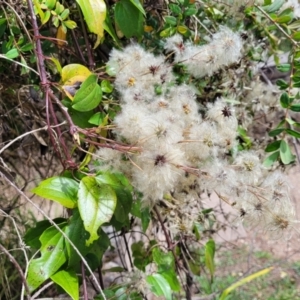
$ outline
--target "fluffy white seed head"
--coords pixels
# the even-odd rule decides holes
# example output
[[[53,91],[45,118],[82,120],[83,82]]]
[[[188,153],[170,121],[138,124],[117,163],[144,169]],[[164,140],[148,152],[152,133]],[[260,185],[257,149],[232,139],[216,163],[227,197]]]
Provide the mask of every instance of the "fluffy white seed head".
[[[220,65],[228,65],[238,61],[240,58],[243,45],[240,36],[236,33],[235,33],[225,26],[221,26],[219,31],[213,35],[213,41],[210,45],[215,49]]]
[[[179,62],[182,58],[182,54],[184,53],[185,49],[185,45],[184,45],[182,36],[178,34],[175,34],[174,36],[167,38],[165,44],[164,48],[169,52],[174,52],[175,54],[175,62]]]
[[[150,205],[156,201],[163,198],[164,194],[172,190],[177,180],[185,173],[180,168],[180,166],[185,164],[184,153],[178,149],[164,147],[155,151],[144,151],[136,160],[135,164],[139,167],[134,169],[133,181],[137,189],[143,193],[144,198],[144,202],[147,206]]]
[[[96,169],[115,171],[121,171],[124,166],[124,162],[122,162],[122,153],[118,151],[108,148],[100,148],[95,153],[97,158],[100,165],[94,167]]]
[[[251,151],[244,151],[239,153],[238,154],[236,158],[235,157],[234,165],[236,169],[239,174],[239,180],[242,184],[249,185],[256,185],[260,180],[262,174],[263,168],[259,158],[255,152]]]
[[[233,107],[228,101],[227,99],[223,98],[218,98],[213,104],[209,104],[207,114],[206,114],[208,119],[216,123],[220,128],[225,127],[225,128],[229,128],[235,131],[237,130],[237,124],[238,126],[237,120],[235,116],[235,111]]]

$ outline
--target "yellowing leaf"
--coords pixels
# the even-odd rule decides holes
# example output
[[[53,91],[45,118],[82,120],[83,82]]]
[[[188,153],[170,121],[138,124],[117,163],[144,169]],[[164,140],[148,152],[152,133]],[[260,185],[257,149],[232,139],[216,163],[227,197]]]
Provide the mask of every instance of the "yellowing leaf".
[[[59,26],[57,31],[56,38],[58,39],[57,43],[60,48],[64,45],[66,45],[66,32],[65,32],[63,27],[61,26]]]
[[[67,27],[67,28],[72,29],[76,28],[77,26],[76,22],[71,20],[67,20],[62,23]]]
[[[70,64],[64,67],[63,68],[61,74],[63,86],[62,87],[67,96],[68,96],[72,101],[76,92],[79,88],[82,82],[83,82],[92,74],[90,70],[84,66],[79,64]]]
[[[181,34],[185,34],[188,30],[189,29],[185,26],[180,26],[182,25],[178,26],[177,27],[177,31]]]
[[[105,0],[76,0],[80,7],[84,16],[86,24],[91,32],[97,35],[97,39],[95,45],[94,44],[94,49],[99,45],[102,38],[104,34],[104,23],[106,16],[106,5],[104,1]]]
[[[44,18],[44,12],[42,11],[40,2],[37,0],[33,0],[34,6],[39,15],[42,21]]]
[[[144,28],[144,32],[149,32],[153,31],[153,27],[151,26],[149,26],[145,25]]]
[[[232,292],[232,291],[245,284],[248,283],[253,280],[270,272],[274,267],[271,267],[264,269],[248,276],[244,278],[233,284],[224,290],[222,294],[219,299],[221,300],[225,300],[226,296]]]
[[[86,79],[90,74],[91,76],[91,71],[86,67],[82,65],[78,64],[70,64],[62,68],[62,81],[65,85],[66,83],[66,82],[70,80],[76,76],[81,76],[85,78]]]
[[[63,73],[62,72],[62,68],[60,64],[59,60],[53,57],[50,57],[49,60],[51,60],[55,66],[57,71],[58,71],[59,74]]]

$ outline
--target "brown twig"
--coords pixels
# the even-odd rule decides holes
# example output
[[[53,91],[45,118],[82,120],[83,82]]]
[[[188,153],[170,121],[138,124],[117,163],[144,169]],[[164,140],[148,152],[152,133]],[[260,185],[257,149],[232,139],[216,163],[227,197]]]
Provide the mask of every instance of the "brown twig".
[[[65,165],[64,161],[54,139],[52,131],[50,129],[50,120],[49,109],[51,114],[52,120],[54,121],[54,125],[58,124],[54,110],[53,105],[49,98],[54,92],[50,89],[50,85],[48,81],[47,76],[45,65],[45,60],[43,54],[40,38],[39,28],[37,22],[36,16],[34,12],[32,0],[27,0],[30,15],[33,28],[35,44],[34,50],[37,58],[37,66],[39,71],[39,75],[41,83],[41,86],[45,96],[46,110],[47,119],[48,131],[53,147],[59,158],[62,164]],[[61,141],[62,147],[63,147],[65,156],[69,161],[69,154],[66,146],[64,142],[65,141]],[[58,136],[61,136],[61,132],[58,127],[56,130]]]
[[[153,209],[159,221],[163,231],[165,235],[166,240],[168,247],[169,250],[173,249],[174,245],[170,238],[170,237],[167,231],[165,225],[164,227],[164,223],[158,210],[156,206],[154,206]]]

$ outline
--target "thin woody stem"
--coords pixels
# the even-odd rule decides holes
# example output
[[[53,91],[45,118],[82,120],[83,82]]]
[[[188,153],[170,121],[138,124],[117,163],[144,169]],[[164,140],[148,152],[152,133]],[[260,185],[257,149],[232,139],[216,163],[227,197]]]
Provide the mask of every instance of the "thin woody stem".
[[[31,18],[33,28],[35,43],[35,48],[34,50],[36,54],[37,58],[37,64],[39,72],[39,76],[41,81],[41,86],[43,90],[45,95],[46,109],[46,117],[48,128],[49,135],[53,146],[62,164],[66,167],[65,162],[58,148],[50,128],[51,127],[50,118],[50,114],[55,126],[58,124],[57,118],[54,110],[52,101],[49,98],[57,100],[54,95],[52,90],[50,89],[45,66],[45,59],[43,55],[41,43],[39,30],[36,16],[34,12],[32,0],[27,0],[29,10]],[[65,143],[64,139],[60,139],[60,143],[62,147],[65,157],[70,164],[71,162],[71,158],[67,147]],[[59,127],[56,127],[57,136],[61,137],[62,133]],[[72,130],[73,128],[73,122],[70,122],[70,116],[68,120]],[[60,106],[60,107],[64,113],[66,111]],[[60,101],[56,101],[57,104]]]

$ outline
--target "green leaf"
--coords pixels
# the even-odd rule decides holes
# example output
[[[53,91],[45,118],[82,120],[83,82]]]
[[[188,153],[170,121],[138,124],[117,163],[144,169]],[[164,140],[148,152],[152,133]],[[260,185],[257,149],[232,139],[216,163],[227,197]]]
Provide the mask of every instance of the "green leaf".
[[[15,48],[14,48],[10,50],[4,55],[8,58],[13,59],[19,56],[19,53],[17,49]]]
[[[277,151],[273,153],[264,160],[263,165],[266,167],[270,167],[278,160],[280,153],[281,152]]]
[[[101,125],[103,121],[106,116],[107,115],[103,112],[97,112],[97,113],[91,116],[88,120],[89,123],[97,126]]]
[[[46,24],[49,20],[51,16],[51,14],[50,10],[46,10],[44,14],[43,19],[41,19],[42,25]]]
[[[177,19],[175,17],[171,16],[167,16],[163,19],[165,19],[165,23],[168,24],[172,26],[176,26],[177,24]]]
[[[45,180],[40,183],[37,187],[32,190],[32,192],[41,197],[55,201],[68,208],[74,208],[77,204],[76,205],[77,199],[78,183],[74,180],[70,178],[55,176],[57,177],[52,177]]]
[[[297,112],[300,112],[300,104],[293,104],[295,105],[291,105],[290,110]]]
[[[167,38],[165,37],[169,37],[175,34],[176,30],[176,28],[174,27],[171,27],[167,28],[161,31],[160,33],[160,37]]]
[[[95,178],[86,176],[82,179],[79,185],[78,198],[78,206],[80,214],[84,224],[85,230],[90,233],[90,238],[86,242],[87,246],[99,238],[97,232],[100,226],[104,223],[109,222],[114,212],[116,205],[117,200],[116,195],[113,189],[108,185],[102,184],[98,184]]]
[[[140,1],[138,0],[130,0],[131,3],[144,15],[146,15],[145,11]]]
[[[285,64],[281,64],[275,67],[281,72],[286,72],[290,71],[291,67],[291,65],[287,63]]]
[[[181,8],[176,4],[170,3],[169,6],[170,10],[174,13],[172,14],[179,15],[183,12],[182,11]]]
[[[173,253],[171,252],[164,253],[158,248],[154,248],[152,252],[153,257],[153,261],[157,264],[158,270],[157,272],[163,276],[168,282],[170,286],[173,291],[179,291],[180,289],[180,284],[177,278],[177,276],[175,270],[175,263]]]
[[[57,15],[58,13],[58,15],[62,13],[64,9],[64,6],[58,2],[56,2],[56,4],[55,11]]]
[[[91,32],[97,35],[97,39],[95,45],[94,44],[94,49],[99,45],[104,34],[104,23],[106,16],[106,5],[104,0],[76,0],[80,7],[84,16],[85,21],[90,31]]]
[[[79,213],[78,209],[74,209],[73,214],[69,221],[68,225],[65,230],[65,233],[77,248],[78,251],[84,256],[87,254],[90,248],[85,245],[86,244],[81,241],[87,240],[89,236],[88,232],[85,230],[84,225]],[[68,269],[73,268],[75,268],[79,263],[81,259],[80,258],[78,254],[70,244],[67,240],[66,242],[66,248],[68,256]]]
[[[0,38],[1,38],[5,31],[7,26],[7,22],[5,18],[0,18]]]
[[[46,0],[45,3],[47,7],[51,10],[54,9],[54,8],[56,4],[57,0]]]
[[[39,249],[41,246],[40,237],[44,231],[48,228],[52,226],[52,224],[47,220],[43,220],[36,223],[35,222],[35,227],[31,228],[29,228],[24,236],[24,241],[26,244],[27,245],[34,249]],[[57,224],[59,224],[64,222],[67,220],[64,218],[56,218],[56,219],[51,220]]]
[[[102,172],[104,173],[98,173],[95,178],[99,185],[103,184],[108,185],[113,189],[116,194],[117,198],[117,204],[115,208],[114,215],[117,221],[123,223],[128,217],[129,212],[130,214],[132,203],[132,196],[130,186],[128,181],[124,175],[117,173]]]
[[[293,84],[293,87],[296,88],[300,88],[300,80],[299,81],[295,81]],[[293,80],[295,79],[294,77]]]
[[[247,149],[250,149],[251,147],[252,142],[251,138],[247,135],[247,131],[243,128],[244,127],[238,126],[238,131],[239,137],[242,142],[242,146]]]
[[[111,245],[110,243],[110,239],[106,233],[105,233],[102,229],[98,231],[99,233],[100,238],[94,242],[91,246],[91,247],[86,256],[88,260],[89,265],[90,265],[92,270],[96,269],[97,267],[101,266],[102,262],[103,262],[102,259],[104,254]]]
[[[127,38],[134,37],[132,36],[138,37],[138,38],[142,36],[143,32],[143,27],[144,19],[143,14],[129,1],[131,0],[121,0],[116,4],[115,9],[115,18],[116,22],[121,30]]]
[[[105,294],[105,299],[102,295],[102,294],[97,295],[94,299],[95,300],[102,300],[113,299],[115,295],[115,292],[109,289],[104,289],[103,292],[104,296]]]
[[[281,79],[280,79],[276,81],[276,85],[279,86],[281,90],[287,89],[289,86],[289,85],[285,80]]]
[[[176,272],[173,270],[167,270],[160,273],[167,281],[170,286],[170,289],[171,287],[172,291],[179,292],[181,288],[181,286],[179,280],[178,280]]]
[[[41,252],[41,257],[30,261],[28,270],[27,281],[30,291],[32,291],[39,287],[39,286],[53,275],[66,261],[66,256],[64,246],[64,239],[61,232],[60,232],[53,226],[44,231],[40,238],[41,243],[42,245],[40,250]],[[65,223],[59,225],[62,230],[66,224]]]
[[[52,18],[52,22],[55,27],[59,27],[60,20],[59,19],[57,16],[53,16]]]
[[[132,215],[137,217],[141,219],[142,224],[142,228],[143,232],[146,232],[147,229],[151,219],[151,216],[149,208],[146,207],[142,208],[141,200],[139,199],[138,199],[134,201],[132,206],[131,213]]]
[[[267,145],[266,149],[265,147],[265,152],[272,152],[278,150],[280,148],[281,140],[277,140],[279,141],[275,141]]]
[[[277,128],[279,129],[275,129],[271,131],[267,134],[269,134],[269,136],[273,137],[278,135],[282,133],[284,130],[285,132],[285,128]]]
[[[64,9],[64,10],[60,15],[61,19],[64,20],[69,16],[70,10],[68,9]]]
[[[151,252],[150,254],[146,248],[145,250],[145,245],[142,241],[138,241],[140,242],[132,243],[131,248],[132,255],[133,259],[134,266],[140,270],[145,271],[146,266],[153,260],[152,257]]]
[[[42,9],[41,10],[41,5],[39,1],[40,0],[33,0],[34,7],[35,9],[38,13],[41,20],[43,20],[44,16],[44,13]]]
[[[77,200],[78,182],[73,179],[65,177],[56,176],[47,179],[41,182],[37,187],[32,190],[32,192],[41,197],[55,201],[68,208],[75,208]]]
[[[278,11],[285,2],[285,0],[274,0],[273,3],[267,6],[263,6],[262,8],[268,13],[272,13]]]
[[[191,6],[189,7],[184,11],[184,15],[185,17],[195,15],[197,12],[198,11],[196,7],[195,6]]]
[[[136,217],[141,218],[141,203],[140,199],[138,199],[134,201],[131,209],[131,214]]]
[[[113,90],[113,85],[109,82],[111,81],[106,80],[102,80],[101,82],[101,86],[102,92],[109,93],[111,93]]]
[[[141,219],[143,232],[146,232],[147,229],[151,220],[151,216],[149,208],[146,208],[146,207],[141,210]]]
[[[78,300],[79,298],[79,287],[78,278],[75,272],[76,271],[70,270],[62,270],[58,272],[51,276],[51,279],[57,284],[74,300]]]
[[[270,267],[250,275],[240,280],[224,290],[219,299],[219,300],[223,300],[228,299],[227,297],[232,291],[245,284],[248,283],[253,280],[270,272],[274,267]]]
[[[109,17],[109,13],[108,15],[107,13],[105,21],[103,25],[105,31],[109,33],[109,34],[113,39],[117,45],[118,46],[120,47],[120,41],[116,33],[114,28],[113,27],[110,16]]]
[[[21,75],[27,74],[31,71],[27,68],[28,65],[26,61],[22,55],[21,58],[21,62],[23,65],[21,71]]]
[[[288,164],[294,161],[295,157],[291,152],[289,145],[283,140],[281,140],[280,151],[280,157],[281,159],[284,164]]]
[[[275,19],[274,21],[280,24],[288,23],[293,19],[293,15],[292,14],[290,15],[280,16],[276,18]]]
[[[290,129],[286,129],[286,132],[290,135],[296,138],[300,138],[300,132]]]
[[[97,79],[98,79],[96,75],[92,74],[81,84],[80,88],[76,93],[73,102],[72,108],[74,108],[74,109],[82,112],[91,110],[98,106],[101,101],[102,97],[102,92],[100,87],[97,83]]]
[[[296,32],[291,35],[292,39],[294,39],[296,41],[300,41],[300,31]]]
[[[289,29],[298,29],[300,26],[300,20],[298,20],[292,23],[287,26]]]
[[[159,248],[154,248],[152,252],[154,261],[157,265],[159,269],[159,272],[166,270],[173,269],[175,266],[174,257],[171,251],[166,253],[162,252]]]
[[[297,126],[299,127],[300,125],[300,123],[297,122],[289,118],[285,118],[285,119],[290,125]]]
[[[122,288],[117,289],[115,293],[115,297],[113,297],[113,299],[116,298],[114,299],[123,300],[128,300],[128,298],[127,291],[125,287],[120,287]]]
[[[80,127],[81,128],[86,128],[93,127],[89,121],[89,119],[93,116],[94,112],[92,111],[93,110],[84,112],[78,111],[72,108],[72,104],[73,104],[69,99],[66,99],[62,100],[63,105],[67,107],[68,108],[68,112],[72,120],[75,125]]]
[[[19,49],[23,52],[26,52],[32,50],[33,48],[33,43],[28,43],[24,45]]]
[[[62,68],[60,64],[59,60],[53,57],[49,57],[47,62],[51,61],[50,65],[52,62],[55,67],[55,72],[56,74],[56,69],[57,71],[61,76]]]
[[[76,28],[77,27],[77,23],[75,21],[71,20],[67,20],[63,22],[63,26],[64,24],[67,28],[72,29]]]
[[[213,281],[213,279],[215,268],[214,260],[215,250],[215,244],[214,240],[211,239],[206,243],[205,248],[205,264],[209,271],[211,276],[211,281]]]
[[[146,280],[147,282],[151,287],[152,292],[157,296],[162,296],[167,300],[172,300],[172,292],[170,286],[165,278],[160,274],[155,274],[147,276]]]
[[[284,108],[288,108],[291,103],[292,103],[293,99],[292,100],[286,92],[285,92],[281,95],[280,100],[281,106]]]

